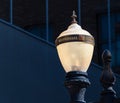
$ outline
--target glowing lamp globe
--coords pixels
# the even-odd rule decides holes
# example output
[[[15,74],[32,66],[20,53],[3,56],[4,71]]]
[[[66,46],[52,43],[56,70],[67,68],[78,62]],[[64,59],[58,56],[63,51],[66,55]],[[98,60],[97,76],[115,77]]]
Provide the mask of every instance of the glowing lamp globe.
[[[75,19],[75,13],[73,16],[73,20],[72,24],[68,27],[68,29],[62,32],[57,38],[55,42],[56,44],[56,46],[60,60],[62,64],[62,65],[66,72],[75,71],[79,71],[86,72],[88,69],[91,62],[92,56],[93,56],[94,44],[94,39],[92,35],[88,32],[87,31],[82,29],[80,25],[78,25]]]

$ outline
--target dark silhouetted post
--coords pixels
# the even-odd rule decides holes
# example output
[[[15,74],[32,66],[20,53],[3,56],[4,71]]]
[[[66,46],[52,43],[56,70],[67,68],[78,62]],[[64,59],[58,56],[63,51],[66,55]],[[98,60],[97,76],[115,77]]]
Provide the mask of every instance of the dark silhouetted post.
[[[103,63],[104,65],[102,73],[100,80],[102,85],[104,89],[101,94],[101,96],[100,103],[114,103],[115,97],[116,99],[116,94],[112,87],[113,87],[113,86],[115,83],[116,79],[113,72],[112,71],[110,66],[111,58],[112,57],[110,51],[109,50],[105,50],[102,55]]]

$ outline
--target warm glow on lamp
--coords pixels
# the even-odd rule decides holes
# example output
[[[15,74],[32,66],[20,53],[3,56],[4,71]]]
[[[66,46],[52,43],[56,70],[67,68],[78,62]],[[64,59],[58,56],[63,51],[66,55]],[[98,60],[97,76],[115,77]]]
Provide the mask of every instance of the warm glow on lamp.
[[[86,72],[88,69],[92,58],[94,47],[94,39],[92,35],[88,32],[87,31],[82,29],[81,26],[79,26],[76,22],[74,17],[73,23],[68,27],[68,29],[63,32],[57,37],[56,42],[57,49],[60,60],[66,72],[75,71],[79,71]]]

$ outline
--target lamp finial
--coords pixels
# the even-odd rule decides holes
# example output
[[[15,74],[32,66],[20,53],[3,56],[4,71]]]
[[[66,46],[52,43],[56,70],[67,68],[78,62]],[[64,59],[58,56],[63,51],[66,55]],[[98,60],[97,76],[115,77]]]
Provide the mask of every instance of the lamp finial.
[[[73,18],[72,24],[73,23],[77,23],[76,19],[77,17],[77,16],[74,10],[73,9],[73,13],[71,17]]]

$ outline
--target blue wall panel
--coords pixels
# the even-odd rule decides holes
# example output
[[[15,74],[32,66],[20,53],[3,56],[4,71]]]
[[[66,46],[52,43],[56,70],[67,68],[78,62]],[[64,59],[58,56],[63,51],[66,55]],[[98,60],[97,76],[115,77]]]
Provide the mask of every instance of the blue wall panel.
[[[31,36],[31,35],[23,31],[3,22],[0,22],[0,103],[49,103],[47,102],[55,103],[60,103],[65,102],[67,101],[65,91],[64,92],[65,89],[63,85],[64,76],[64,72],[59,62],[55,48],[55,47],[48,44],[43,41]]]

